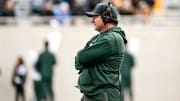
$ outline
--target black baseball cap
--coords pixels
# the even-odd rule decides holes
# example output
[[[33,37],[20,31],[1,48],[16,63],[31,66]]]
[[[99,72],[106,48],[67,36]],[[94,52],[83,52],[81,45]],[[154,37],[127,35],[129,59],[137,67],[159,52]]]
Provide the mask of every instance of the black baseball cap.
[[[108,3],[98,3],[94,9],[94,10],[90,12],[86,12],[86,15],[89,17],[98,16],[102,16],[103,14],[106,10],[108,6]],[[115,7],[111,6],[110,5],[110,9],[112,13],[113,18],[117,19],[118,15],[117,13],[117,9]]]
[[[107,7],[107,4],[105,3],[100,3],[98,4],[97,4],[93,11],[89,12],[86,12],[86,15],[89,17],[97,16],[102,15],[105,11]]]

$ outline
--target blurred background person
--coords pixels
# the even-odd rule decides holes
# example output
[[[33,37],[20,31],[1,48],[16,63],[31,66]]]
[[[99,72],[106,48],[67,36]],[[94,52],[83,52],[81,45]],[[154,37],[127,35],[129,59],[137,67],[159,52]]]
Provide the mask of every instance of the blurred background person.
[[[54,16],[54,14],[52,10],[53,6],[52,2],[50,1],[46,1],[43,6],[43,9],[40,15],[43,16],[48,16],[46,17],[50,16],[48,17],[53,16]]]
[[[44,44],[44,49],[45,47],[44,51],[42,51],[38,57],[38,59],[36,63],[35,62],[35,67],[39,69],[38,70],[41,76],[41,80],[40,83],[41,81],[40,87],[41,85],[41,98],[46,101],[47,100],[53,101],[54,99],[53,83],[53,68],[56,63],[56,59],[54,54],[49,51],[49,45],[48,41],[45,41]]]
[[[70,21],[71,15],[70,7],[68,2],[64,1],[59,4],[55,4],[53,7],[53,12],[56,19],[60,24],[64,24],[65,22]]]
[[[16,92],[15,97],[15,101],[25,101],[25,92],[24,88],[26,80],[27,72],[27,67],[25,65],[24,61],[22,57],[18,57],[15,65],[12,77],[12,81],[13,87],[14,87]]]
[[[122,75],[121,80],[122,80],[121,89],[122,93],[121,94],[121,99],[122,97],[121,101],[127,101],[126,98],[125,100],[127,93],[128,95],[130,100],[129,101],[133,101],[133,97],[132,84],[132,72],[131,72],[135,64],[135,59],[133,55],[129,52],[127,48],[127,43],[126,45],[126,49],[124,59],[122,65],[121,71]]]
[[[142,21],[145,25],[146,24],[150,22],[150,18],[152,14],[152,8],[154,4],[154,1],[152,0],[141,0],[139,3],[140,12],[142,15]]]
[[[14,8],[14,3],[10,0],[3,0],[5,1],[0,1],[0,16],[1,20],[0,18],[0,24],[10,24],[14,22],[14,19],[12,19],[16,16]]]
[[[14,5],[12,1],[10,0],[6,0],[5,3],[4,9],[2,9],[2,16],[7,17],[14,17],[15,15],[14,9]]]
[[[31,14],[34,15],[40,15],[42,13],[43,9],[43,7],[45,0],[32,0],[30,1],[31,9]]]
[[[73,16],[77,16],[84,15],[85,10],[84,7],[84,3],[79,0],[74,0],[72,5],[71,3],[70,5],[71,9],[71,12]]]
[[[119,0],[121,1],[117,0],[113,0],[115,6],[116,5],[118,7],[119,11],[120,14],[123,15],[135,15],[136,13],[136,8],[133,4],[133,0]]]
[[[52,2],[50,1],[46,1],[43,5],[43,9],[40,13],[40,17],[41,16],[46,19],[44,19],[44,24],[49,24],[50,20],[54,17],[53,6]]]
[[[4,0],[0,0],[0,15],[1,17],[3,12],[4,6],[6,1]]]
[[[134,17],[140,12],[138,12],[139,8],[138,4],[140,0],[111,0],[114,6],[115,5],[118,9],[118,11],[122,20],[122,23],[124,21],[132,23],[134,23],[138,20]]]

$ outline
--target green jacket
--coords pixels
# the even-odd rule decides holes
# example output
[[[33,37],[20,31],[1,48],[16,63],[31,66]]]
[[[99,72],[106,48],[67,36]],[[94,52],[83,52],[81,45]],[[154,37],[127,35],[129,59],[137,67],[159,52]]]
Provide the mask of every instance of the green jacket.
[[[131,84],[131,74],[132,68],[133,68],[135,64],[134,60],[134,56],[130,53],[127,51],[126,51],[124,56],[124,60],[123,61],[121,70],[122,76],[122,82],[123,80],[122,85],[123,87],[127,87],[130,88]]]
[[[53,71],[53,67],[55,63],[56,65],[56,60],[54,55],[50,52],[48,52],[50,51],[46,49],[45,51],[44,51],[40,54],[36,63],[35,66],[38,71],[38,73],[39,71],[42,77],[42,79],[47,78],[51,79],[52,77]]]
[[[78,71],[79,69],[80,77],[79,75],[78,85],[80,89],[80,91],[90,98],[96,100],[102,100],[104,92],[107,92],[109,99],[109,101],[120,101],[120,94],[119,85],[120,81],[119,78],[121,74],[119,73],[120,69],[124,55],[125,50],[125,46],[124,43],[126,43],[125,35],[121,28],[117,27],[113,27],[113,28],[106,31],[95,36],[88,42],[84,48],[77,53],[75,60],[75,66]]]
[[[126,78],[130,78],[131,76],[131,71],[135,64],[134,57],[132,54],[127,51],[125,53],[125,57],[123,61],[122,68],[121,73],[122,71],[122,75]]]

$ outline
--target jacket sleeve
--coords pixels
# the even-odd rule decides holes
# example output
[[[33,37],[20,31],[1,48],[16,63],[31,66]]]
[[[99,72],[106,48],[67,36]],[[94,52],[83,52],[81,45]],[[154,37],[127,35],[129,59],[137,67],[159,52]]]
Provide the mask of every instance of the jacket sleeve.
[[[96,42],[88,47],[84,48],[83,50],[79,51],[76,58],[79,63],[83,65],[92,65],[102,61],[104,58],[110,56],[112,53],[112,47],[107,39],[101,39],[100,41]]]

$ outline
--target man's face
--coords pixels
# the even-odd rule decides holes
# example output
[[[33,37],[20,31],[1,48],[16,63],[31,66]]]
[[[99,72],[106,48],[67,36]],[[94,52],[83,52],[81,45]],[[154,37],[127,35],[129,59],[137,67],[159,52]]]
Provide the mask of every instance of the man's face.
[[[104,31],[105,27],[104,23],[101,17],[102,16],[96,16],[92,17],[91,23],[93,23],[95,27],[95,30],[100,32]]]

